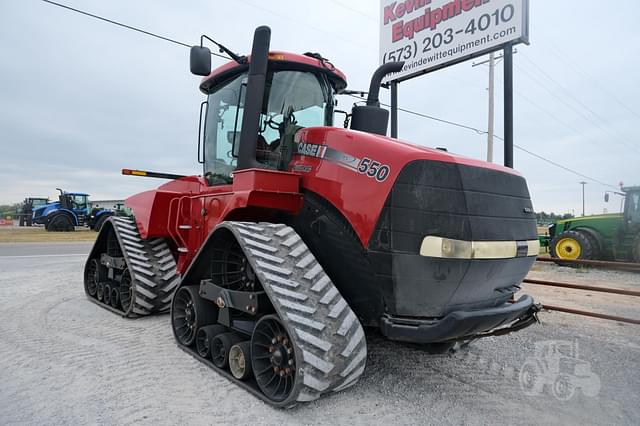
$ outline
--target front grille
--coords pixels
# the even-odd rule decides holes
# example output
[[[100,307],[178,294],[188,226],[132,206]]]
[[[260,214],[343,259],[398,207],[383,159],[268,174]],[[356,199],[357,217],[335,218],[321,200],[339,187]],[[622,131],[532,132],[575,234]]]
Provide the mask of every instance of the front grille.
[[[388,197],[369,244],[369,250],[417,254],[423,238],[428,235],[470,241],[500,241],[529,240],[537,238],[536,221],[525,180],[519,176],[495,170],[450,163],[427,161],[416,161],[404,167]]]

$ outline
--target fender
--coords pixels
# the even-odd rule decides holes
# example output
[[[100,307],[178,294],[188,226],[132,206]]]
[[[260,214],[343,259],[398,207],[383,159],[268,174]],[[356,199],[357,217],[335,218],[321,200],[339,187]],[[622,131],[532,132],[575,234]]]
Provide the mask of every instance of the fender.
[[[576,231],[580,231],[590,235],[591,236],[596,240],[598,245],[598,249],[601,251],[604,246],[605,246],[604,243],[602,235],[597,231],[591,228],[585,227],[578,227],[580,228],[575,228]]]
[[[91,230],[97,230],[96,227],[99,223],[105,222],[108,218],[115,215],[115,211],[104,209],[102,209],[88,216],[85,225],[88,225]]]
[[[39,211],[41,209],[42,211],[41,216],[46,218],[47,217],[52,214],[60,210],[60,206],[58,202],[53,204],[44,206],[39,209],[35,210],[34,213]]]
[[[79,226],[79,223],[77,215],[72,210],[64,209],[57,209],[47,214],[46,219],[47,217],[47,221],[51,221],[54,217],[56,217],[60,215],[68,215],[71,219],[74,226]]]
[[[95,214],[95,218],[96,220],[102,217],[106,214],[108,216],[110,216],[115,214],[116,213],[110,210],[109,210],[104,209],[99,211]]]

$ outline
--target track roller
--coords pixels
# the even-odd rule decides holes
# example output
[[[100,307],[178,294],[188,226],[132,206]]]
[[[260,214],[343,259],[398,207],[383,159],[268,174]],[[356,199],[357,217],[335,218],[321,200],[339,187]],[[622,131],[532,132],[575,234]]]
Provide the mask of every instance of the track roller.
[[[250,341],[244,341],[236,344],[232,346],[229,352],[229,367],[232,374],[236,379],[245,380],[252,376],[251,346]]]
[[[222,333],[214,337],[211,342],[211,348],[210,350],[213,364],[219,368],[226,368],[229,364],[229,354],[232,346],[238,343],[242,342],[243,338],[235,333]]]
[[[120,305],[120,292],[119,288],[114,286],[111,290],[111,293],[110,304],[112,307],[117,309]]]
[[[103,302],[108,305],[112,304],[111,303],[111,292],[112,290],[111,285],[107,284],[104,285],[103,296]]]
[[[104,299],[104,282],[98,282],[96,286],[96,297],[98,301],[102,302]]]
[[[199,328],[196,337],[196,349],[199,355],[203,358],[209,358],[211,353],[211,343],[214,337],[220,334],[227,332],[228,330],[227,328],[221,325],[210,325]]]

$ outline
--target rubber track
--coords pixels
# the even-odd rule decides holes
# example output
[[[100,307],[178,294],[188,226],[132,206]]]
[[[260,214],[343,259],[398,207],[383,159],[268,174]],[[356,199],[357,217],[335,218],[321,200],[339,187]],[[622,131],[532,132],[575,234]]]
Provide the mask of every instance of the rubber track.
[[[122,312],[91,298],[95,302],[104,307],[128,317],[136,317],[169,312],[173,293],[180,281],[180,277],[177,273],[175,260],[171,251],[164,239],[160,238],[145,240],[141,238],[134,220],[129,218],[113,216],[106,220],[111,223],[119,243],[132,279],[133,296],[132,305],[128,312]],[[100,232],[107,232],[109,228],[105,222]],[[95,255],[99,260],[99,254],[92,254],[92,259]]]
[[[292,228],[282,224],[231,222],[223,222],[219,227],[227,228],[234,234],[288,332],[302,353],[297,356],[304,361],[298,363],[297,382],[301,382],[298,394],[292,394],[296,401],[302,402],[315,400],[323,394],[343,390],[355,384],[365,370],[367,353],[366,342],[362,326],[356,316],[301,238]]]

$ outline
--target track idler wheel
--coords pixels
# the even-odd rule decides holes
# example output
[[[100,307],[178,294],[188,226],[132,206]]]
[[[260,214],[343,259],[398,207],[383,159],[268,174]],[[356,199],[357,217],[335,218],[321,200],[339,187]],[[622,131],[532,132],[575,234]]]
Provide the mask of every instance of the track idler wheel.
[[[104,299],[104,288],[105,286],[103,282],[99,282],[97,285],[96,290],[96,297],[101,303]]]
[[[104,285],[103,296],[103,300],[106,305],[110,305],[111,301],[111,292],[112,290],[111,285],[107,284]]]
[[[227,367],[229,364],[229,354],[233,345],[240,343],[243,339],[234,333],[222,333],[215,336],[211,342],[211,348],[210,350],[213,364],[217,367],[222,369]]]
[[[286,400],[294,388],[296,379],[296,361],[293,343],[284,326],[276,315],[268,315],[261,318],[256,324],[251,341],[251,358],[252,366],[258,386],[265,396],[277,403]]]
[[[113,287],[111,290],[111,294],[110,303],[112,307],[117,309],[119,307],[120,297],[120,291],[118,287]]]
[[[128,312],[131,306],[133,295],[132,280],[130,274],[129,269],[125,269],[122,275],[119,290],[119,297],[120,303],[122,310],[126,313]]]
[[[199,285],[181,287],[174,296],[171,317],[173,331],[180,344],[187,346],[192,345],[196,339],[196,335],[199,328],[213,323],[217,320],[217,307],[201,298],[199,294]]]
[[[214,337],[220,334],[227,332],[227,328],[221,325],[208,325],[200,328],[197,333],[196,338],[196,349],[199,355],[204,358],[209,358],[211,353],[211,343]]]
[[[232,374],[236,379],[242,380],[246,380],[252,375],[251,358],[251,345],[249,341],[245,341],[236,344],[232,346],[229,352],[229,367]]]
[[[98,283],[104,280],[104,272],[102,266],[97,259],[92,259],[89,264],[85,271],[85,275],[84,279],[85,285],[85,290],[90,297],[96,297]]]

